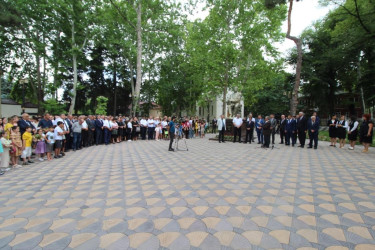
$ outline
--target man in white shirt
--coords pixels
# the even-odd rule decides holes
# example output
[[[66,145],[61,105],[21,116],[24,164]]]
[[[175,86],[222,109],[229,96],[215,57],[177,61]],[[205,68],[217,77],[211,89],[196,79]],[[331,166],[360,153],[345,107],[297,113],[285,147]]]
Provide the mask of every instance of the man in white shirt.
[[[155,121],[154,121],[152,116],[151,115],[147,122],[148,124],[148,140],[153,140],[154,138],[155,125]]]
[[[88,118],[84,116],[83,116],[79,118],[83,120],[83,121],[81,125],[82,127],[82,146],[84,147],[88,147],[89,142],[88,138],[89,136],[89,132],[88,125],[86,121]]]
[[[103,122],[104,139],[105,146],[106,145],[108,145],[110,140],[111,133],[110,132],[110,126],[109,121],[107,116],[105,116]]]
[[[148,125],[147,121],[147,117],[145,117],[141,119],[140,122],[140,128],[141,136],[142,140],[146,140],[146,134]]]
[[[233,119],[234,133],[234,138],[233,143],[237,142],[236,141],[236,137],[239,136],[239,143],[241,143],[241,127],[243,123],[243,119],[240,116],[240,114],[236,114],[238,115]]]
[[[224,135],[226,128],[226,123],[224,115],[221,115],[219,120],[217,121],[219,134],[219,143],[223,142],[224,143],[225,143],[224,139]]]

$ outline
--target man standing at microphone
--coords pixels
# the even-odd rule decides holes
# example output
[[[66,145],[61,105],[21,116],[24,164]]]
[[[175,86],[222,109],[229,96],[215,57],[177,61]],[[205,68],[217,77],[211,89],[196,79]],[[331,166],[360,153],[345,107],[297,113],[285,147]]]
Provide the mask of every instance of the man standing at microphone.
[[[174,125],[175,119],[176,118],[174,115],[169,123],[168,128],[169,126],[169,136],[170,138],[169,151],[174,151],[174,149],[172,147],[173,142],[175,135],[175,123]]]

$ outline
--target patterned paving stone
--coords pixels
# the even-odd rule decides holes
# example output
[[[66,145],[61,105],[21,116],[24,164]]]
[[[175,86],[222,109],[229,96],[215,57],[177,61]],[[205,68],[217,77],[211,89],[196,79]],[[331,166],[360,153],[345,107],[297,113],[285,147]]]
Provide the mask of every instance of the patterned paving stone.
[[[222,144],[204,139],[188,140],[189,151],[170,153],[165,150],[168,142],[136,142],[94,147],[81,150],[79,154],[68,153],[66,157],[49,163],[45,162],[25,168],[10,171],[0,178],[0,248],[11,249],[182,249],[328,249],[375,249],[375,170],[373,166],[374,152],[364,156],[358,149],[352,151],[333,149],[323,142],[318,150],[310,151],[306,149],[283,147],[277,150],[260,150],[255,145],[233,144]]]

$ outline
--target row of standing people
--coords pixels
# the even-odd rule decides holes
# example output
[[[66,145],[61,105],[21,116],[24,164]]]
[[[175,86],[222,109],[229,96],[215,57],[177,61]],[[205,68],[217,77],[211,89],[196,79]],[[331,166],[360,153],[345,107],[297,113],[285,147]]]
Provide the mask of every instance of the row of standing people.
[[[282,115],[279,121],[276,120],[273,114],[264,118],[260,115],[256,118],[251,115],[246,119],[242,119],[239,114],[233,119],[234,134],[233,143],[237,142],[241,142],[241,126],[245,121],[246,130],[246,134],[244,143],[248,143],[254,142],[254,130],[255,130],[259,144],[267,148],[275,143],[275,137],[278,131],[280,135],[280,144],[291,145],[294,147],[297,143],[297,138],[300,144],[299,147],[305,148],[307,134],[309,135],[310,141],[307,147],[317,149],[318,145],[318,140],[320,125],[320,119],[315,111],[309,119],[302,111],[297,116],[287,115],[289,116]],[[343,115],[339,121],[334,115],[328,122],[329,132],[331,139],[331,146],[335,146],[338,137],[340,144],[340,148],[344,147],[347,135],[350,144],[349,149],[353,151],[358,136],[364,147],[363,152],[368,152],[369,145],[372,143],[373,129],[373,125],[369,115],[364,115],[361,127],[355,117],[352,117],[350,121],[346,121]],[[224,115],[218,120],[219,134],[219,143],[224,142],[224,133],[226,129]]]

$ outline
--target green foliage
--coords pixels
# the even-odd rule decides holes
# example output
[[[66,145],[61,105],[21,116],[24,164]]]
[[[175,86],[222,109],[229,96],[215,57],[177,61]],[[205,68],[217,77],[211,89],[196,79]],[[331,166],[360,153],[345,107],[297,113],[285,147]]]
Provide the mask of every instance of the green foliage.
[[[54,99],[48,99],[43,103],[43,107],[45,111],[51,114],[59,114],[66,113],[66,110],[64,105],[58,102]]]
[[[106,115],[107,113],[107,106],[108,98],[107,98],[103,96],[99,96],[96,98],[97,104],[97,108],[96,106],[95,114],[102,115]]]

